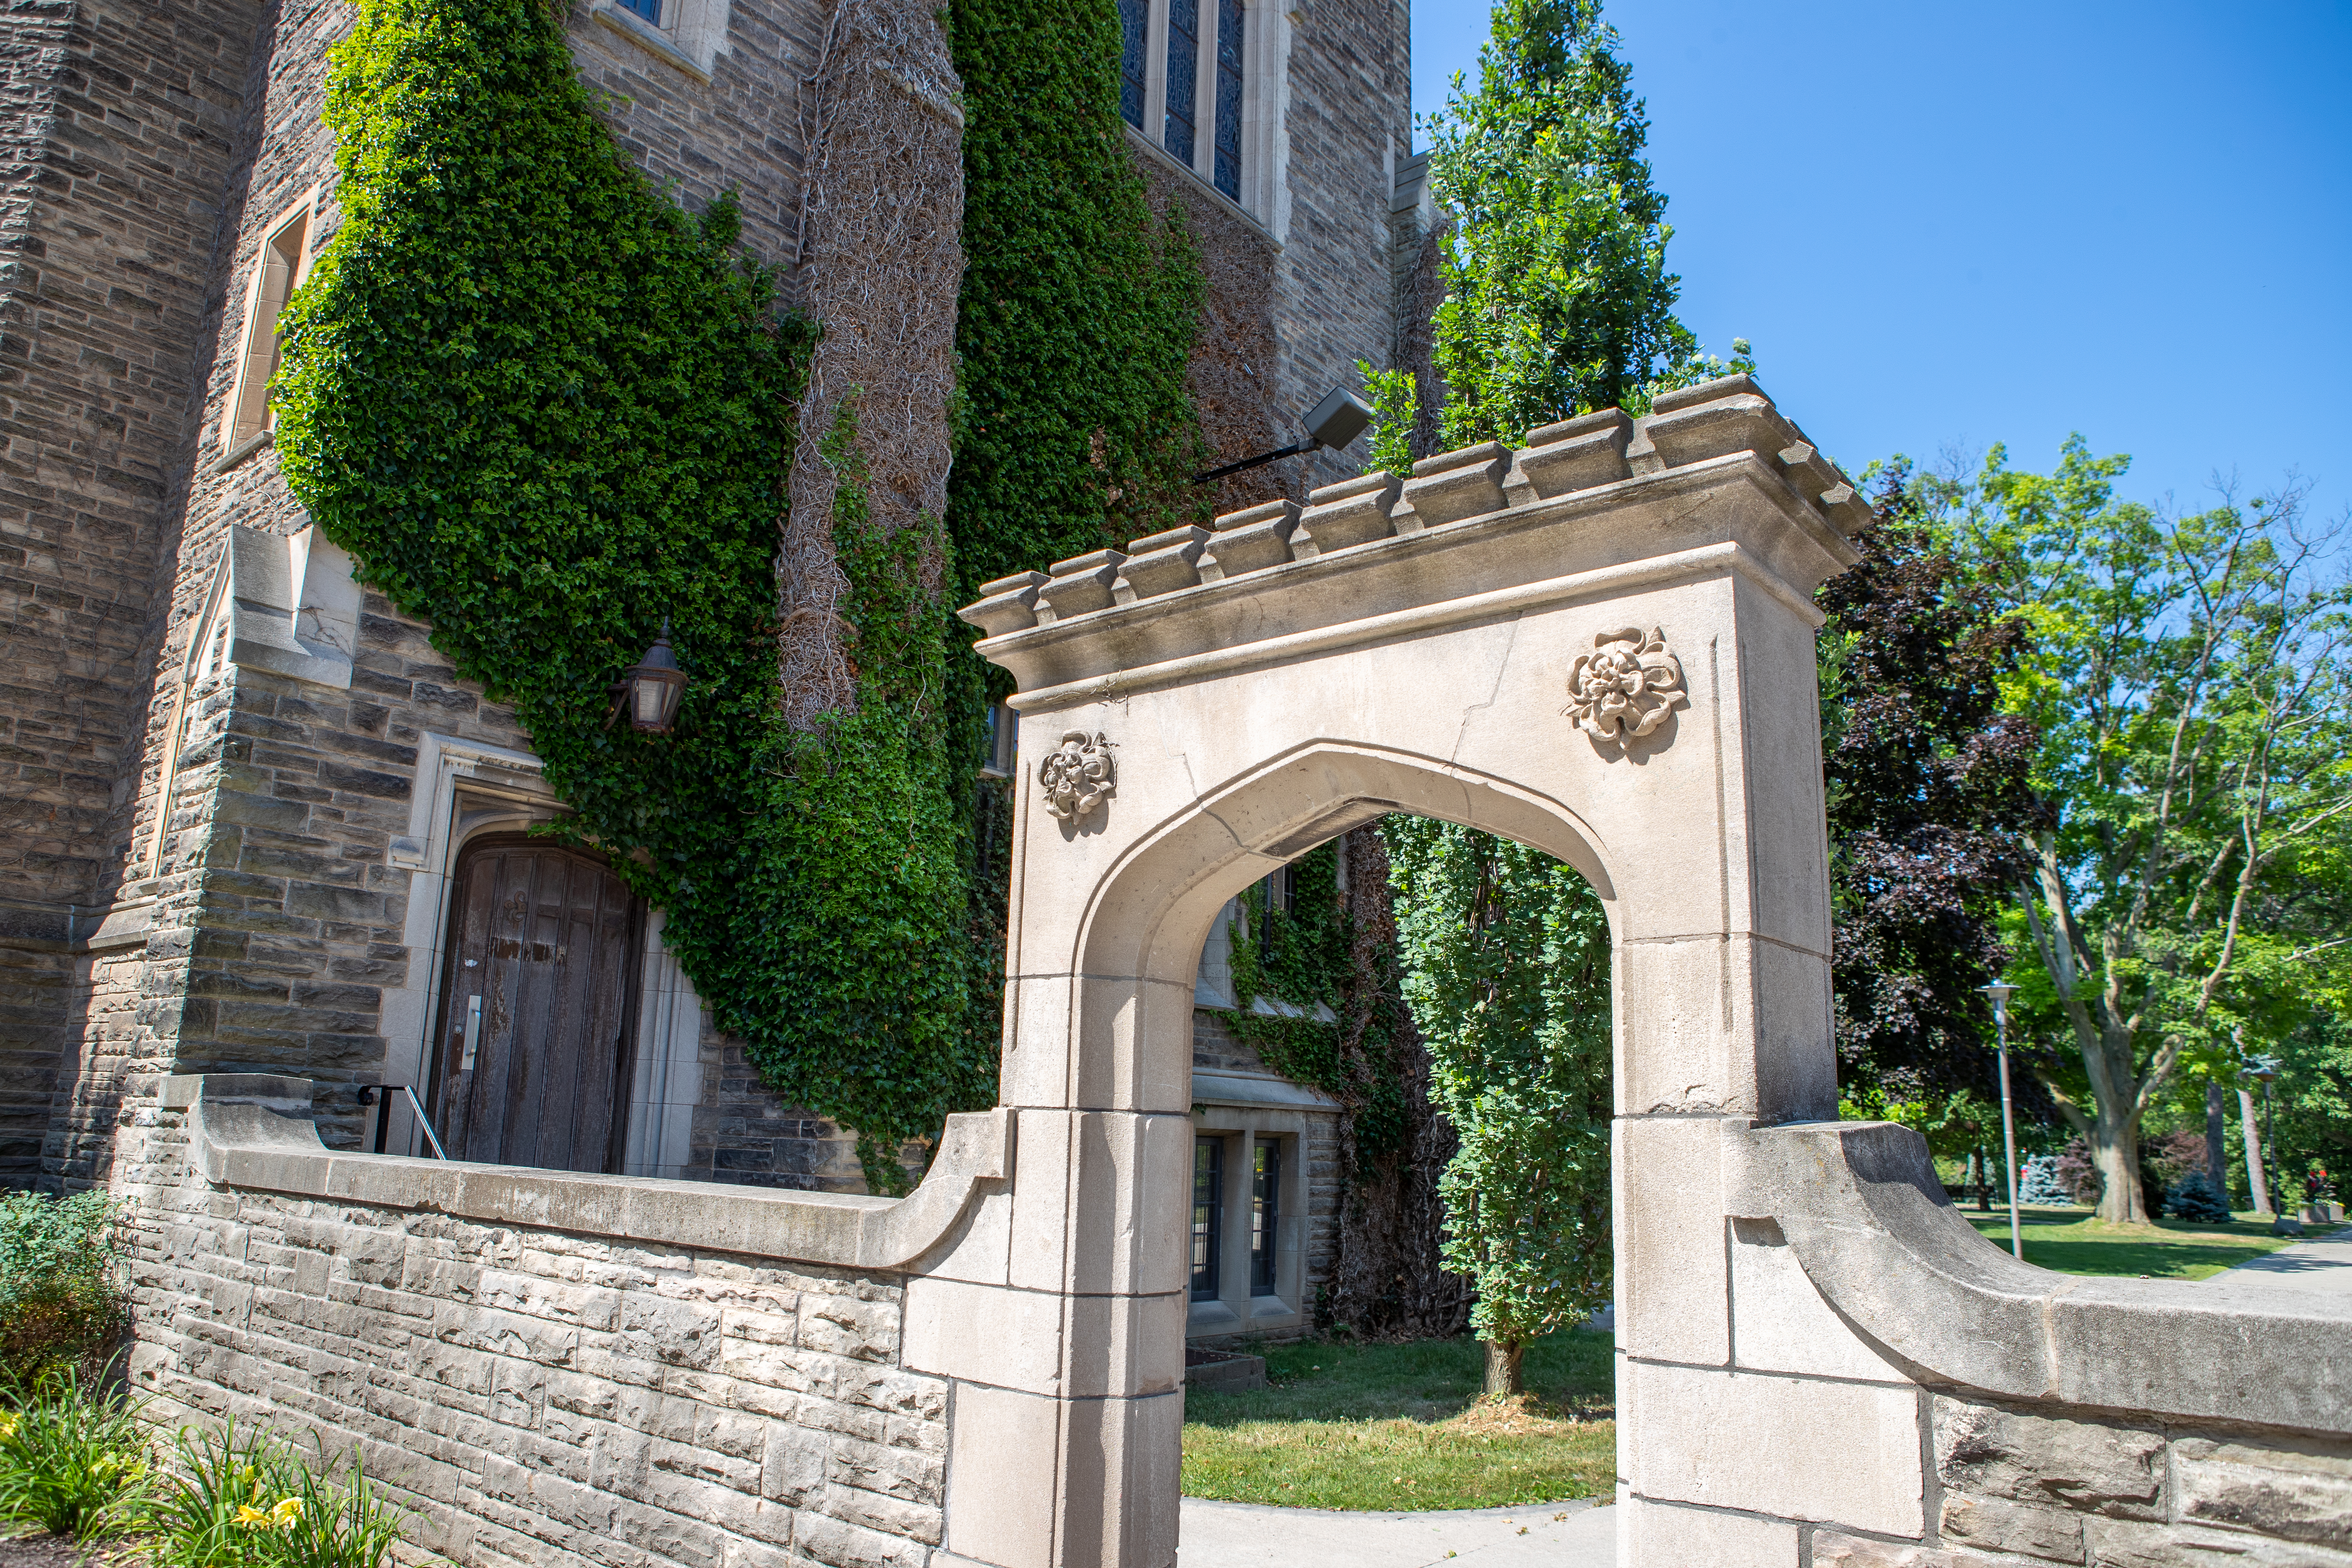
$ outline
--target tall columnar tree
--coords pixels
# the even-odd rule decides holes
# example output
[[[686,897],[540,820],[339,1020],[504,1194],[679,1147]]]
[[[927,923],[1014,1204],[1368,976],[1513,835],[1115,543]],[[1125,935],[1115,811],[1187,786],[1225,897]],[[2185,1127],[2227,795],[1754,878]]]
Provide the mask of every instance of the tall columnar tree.
[[[1696,340],[1674,315],[1680,279],[1666,270],[1665,197],[1652,187],[1644,152],[1649,122],[1597,0],[1497,0],[1475,89],[1457,74],[1448,103],[1429,121],[1433,184],[1458,224],[1442,261],[1447,297],[1435,313],[1433,357],[1446,385],[1442,430],[1449,447],[1494,438],[1516,444],[1528,429],[1585,409],[1619,405],[1642,413],[1651,383],[1696,356]]]
[[[2086,1141],[2102,1184],[2101,1217],[2128,1224],[2148,1218],[2138,1159],[2141,1123],[2187,1062],[2226,1067],[2240,1037],[2275,1038],[2327,1004],[2340,931],[2352,824],[2352,595],[2291,490],[2185,516],[2114,499],[2127,458],[2094,458],[2077,437],[2047,476],[2017,471],[1996,447],[1977,475],[1946,482],[1933,499],[1938,526],[2033,630],[2032,648],[2010,695],[2042,735],[2033,779],[2051,813],[2032,837],[2032,864],[2016,890],[2016,925],[2033,959],[2019,977],[2029,1013],[2071,1045],[2049,1077],[2061,1110]]]
[[[1521,1392],[1521,1359],[1528,1340],[1580,1321],[1609,1298],[1612,1278],[1610,1189],[1612,1091],[1608,921],[1597,896],[1575,871],[1538,850],[1426,819],[1391,816],[1382,825],[1393,868],[1404,996],[1432,1057],[1429,1095],[1461,1141],[1439,1184],[1447,1215],[1443,1261],[1477,1283],[1472,1323],[1487,1347],[1487,1391]]]
[[[1433,179],[1457,222],[1443,258],[1448,295],[1433,321],[1433,357],[1445,384],[1442,429],[1447,445],[1522,438],[1528,428],[1605,405],[1643,412],[1654,390],[1752,365],[1741,342],[1732,366],[1705,357],[1673,312],[1678,280],[1664,269],[1664,203],[1642,156],[1648,121],[1596,0],[1497,0],[1475,89],[1457,78],[1448,104],[1431,121]],[[1444,1180],[1447,1263],[1473,1276],[1492,1393],[1520,1392],[1519,1356],[1528,1336],[1575,1319],[1606,1295],[1610,1278],[1608,1093],[1610,994],[1606,933],[1597,900],[1572,871],[1549,857],[1461,826],[1391,820],[1386,828],[1409,1005],[1433,1058],[1432,1096],[1462,1141]],[[1393,374],[1379,380],[1381,467],[1400,466],[1415,414],[1410,384]]]
[[[1960,563],[1927,527],[1912,465],[1898,457],[1880,470],[1875,523],[1856,540],[1862,562],[1822,588],[1818,601],[1829,618],[1820,639],[1822,739],[1832,855],[1836,1030],[1844,1096],[1880,1114],[1901,1103],[1948,1109],[1956,1091],[1997,1103],[1999,1088],[1989,1008],[1977,988],[2000,975],[2011,957],[1999,928],[2002,905],[2032,863],[2023,837],[2043,816],[2029,780],[2038,739],[2030,721],[2003,710],[2003,682],[2014,677],[2026,647],[2026,622],[2001,611],[1990,586],[1967,580]]]

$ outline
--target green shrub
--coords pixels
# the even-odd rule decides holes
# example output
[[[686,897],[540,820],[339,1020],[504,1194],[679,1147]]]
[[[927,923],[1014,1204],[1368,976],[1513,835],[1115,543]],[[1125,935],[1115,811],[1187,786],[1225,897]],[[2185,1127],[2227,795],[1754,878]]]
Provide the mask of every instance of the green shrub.
[[[146,1401],[131,1398],[119,1384],[68,1360],[50,1366],[29,1382],[16,1385],[14,1408],[0,1415],[0,1518],[39,1524],[53,1533],[87,1539],[121,1530],[136,1517],[150,1483],[147,1435],[140,1415]]]
[[[355,1450],[345,1476],[319,1443],[319,1465],[310,1465],[296,1446],[268,1429],[240,1433],[234,1420],[217,1433],[186,1426],[177,1434],[174,1468],[145,1515],[153,1537],[148,1552],[154,1568],[383,1568],[402,1534],[403,1515],[376,1498]]]
[[[121,1217],[108,1194],[94,1190],[66,1197],[23,1191],[0,1197],[0,1373],[28,1385],[47,1368],[69,1362],[94,1374],[129,1327],[130,1312],[122,1279]]]

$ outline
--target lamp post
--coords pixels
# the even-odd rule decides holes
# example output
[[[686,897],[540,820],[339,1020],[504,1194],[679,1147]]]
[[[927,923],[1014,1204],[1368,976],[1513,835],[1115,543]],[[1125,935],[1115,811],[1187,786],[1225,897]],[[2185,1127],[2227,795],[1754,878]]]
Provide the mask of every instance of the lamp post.
[[[2263,1149],[2261,1161],[2271,1193],[2273,1214],[2284,1215],[2288,1212],[2282,1205],[2282,1195],[2279,1191],[2279,1178],[2282,1173],[2277,1168],[2272,1089],[2272,1083],[2277,1074],[2277,1062],[2275,1058],[2256,1058],[2249,1066],[2249,1073],[2262,1083],[2263,1101]],[[2284,1201],[2293,1201],[2290,1194],[2284,1195]]]
[[[1980,988],[1990,997],[1996,1021],[2005,1156],[2013,1256],[2022,1261],[2021,1231],[2019,1210],[2017,1173],[2009,1069],[2005,1040],[2007,1003],[2015,987],[1996,981]]]

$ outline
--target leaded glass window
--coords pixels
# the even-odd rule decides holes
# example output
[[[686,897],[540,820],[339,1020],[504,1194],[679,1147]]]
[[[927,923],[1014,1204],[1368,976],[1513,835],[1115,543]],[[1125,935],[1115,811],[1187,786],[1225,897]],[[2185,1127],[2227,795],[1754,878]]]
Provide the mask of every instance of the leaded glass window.
[[[1238,201],[1241,162],[1240,142],[1244,13],[1242,0],[1218,0],[1218,15],[1214,108],[1214,142],[1213,186],[1222,193]]]
[[[1140,131],[1143,127],[1149,0],[1118,0],[1122,36],[1121,71],[1121,114],[1128,123]]]
[[[1200,49],[1200,0],[1171,0],[1166,60],[1167,109],[1162,145],[1169,153],[1189,167],[1194,163],[1197,82]]]

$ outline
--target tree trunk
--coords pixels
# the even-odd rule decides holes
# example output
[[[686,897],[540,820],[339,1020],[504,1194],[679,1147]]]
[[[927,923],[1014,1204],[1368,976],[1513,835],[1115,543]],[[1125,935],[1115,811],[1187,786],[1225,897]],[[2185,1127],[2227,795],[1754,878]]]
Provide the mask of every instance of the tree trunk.
[[[2240,1103],[2242,1137],[2251,1196],[2255,1213],[2262,1217],[2273,1217],[2274,1214],[2262,1157],[2262,1146],[2254,1104],[2250,1093],[2242,1088],[2237,1090]]]
[[[2219,1083],[2209,1079],[2206,1085],[2206,1139],[2208,1173],[2217,1190],[2226,1197],[2228,1187],[2225,1141],[2225,1119],[2223,1092]]]
[[[1518,1395],[1525,1392],[1523,1371],[1524,1343],[1507,1344],[1488,1340],[1485,1343],[1486,1354],[1484,1393],[1489,1395]]]
[[[2109,1105],[2101,1101],[2091,1122],[2088,1142],[2093,1163],[2100,1177],[2102,1187],[2095,1217],[2109,1224],[2144,1225],[2150,1223],[2139,1175],[2137,1157],[2138,1129],[2134,1119],[2114,1113]]]

